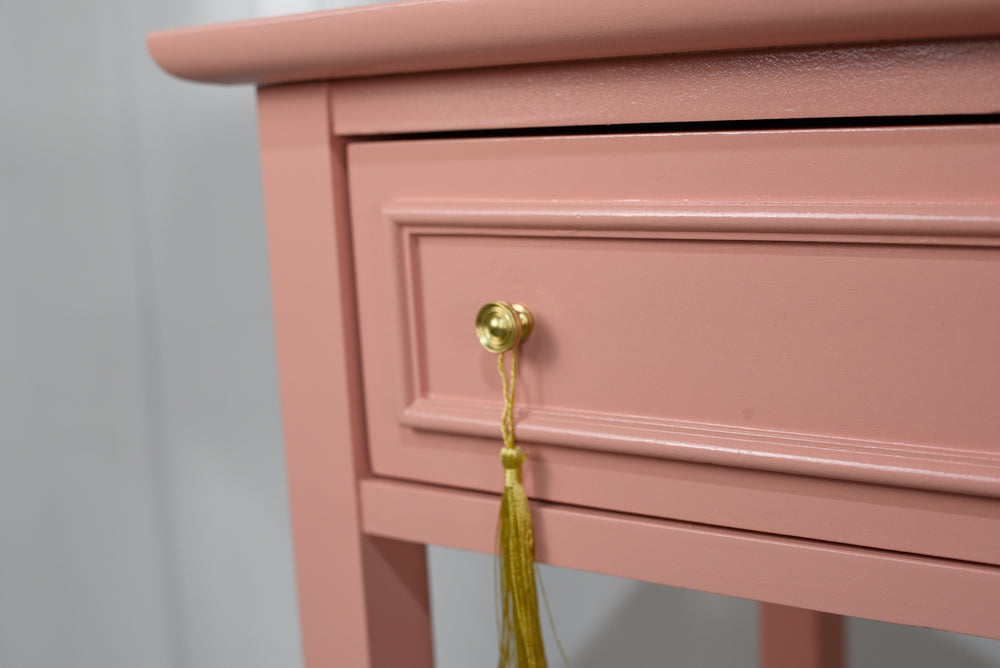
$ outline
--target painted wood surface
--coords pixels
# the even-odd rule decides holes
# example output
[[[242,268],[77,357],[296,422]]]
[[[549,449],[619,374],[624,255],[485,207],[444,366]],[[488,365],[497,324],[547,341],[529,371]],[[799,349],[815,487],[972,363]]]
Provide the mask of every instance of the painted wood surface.
[[[957,40],[945,42],[833,46],[694,54],[543,64],[346,79],[334,82],[332,99],[334,123],[339,134],[356,135],[647,123],[699,123],[714,121],[997,113],[1000,108],[1000,42],[993,40]]]
[[[739,0],[647,2],[640,0],[609,3],[568,0],[419,0],[389,4],[152,33],[147,40],[150,52],[164,70],[183,78],[224,83],[271,83],[396,73],[642,55],[800,45],[994,35],[1000,32],[1000,6],[992,0],[840,0],[836,2],[805,2],[790,0],[750,3]]]
[[[148,41],[155,59],[174,75],[206,81],[271,83],[335,78],[332,83],[266,87],[260,90],[261,134],[286,443],[306,666],[432,666],[423,543],[492,551],[496,513],[498,390],[492,358],[477,348],[470,321],[480,303],[499,298],[527,303],[539,325],[523,356],[518,432],[531,453],[525,482],[537,503],[538,557],[547,563],[762,600],[762,665],[836,667],[841,613],[999,638],[996,601],[1000,599],[1000,428],[994,407],[1000,376],[993,351],[1000,310],[1000,206],[995,185],[1000,139],[996,126],[737,132],[694,131],[673,135],[348,142],[349,135],[635,123],[997,113],[1000,6],[991,0],[862,0],[804,5],[800,2],[532,3],[524,0],[421,1],[156,33]]]
[[[352,146],[352,199],[370,446],[375,473],[485,491],[497,489],[495,440],[500,404],[493,357],[479,348],[470,323],[480,304],[499,298],[526,304],[536,314],[536,332],[523,351],[517,433],[531,454],[524,473],[531,494],[551,501],[1000,564],[1000,458],[995,395],[1000,379],[993,350],[1000,301],[999,214],[994,178],[1000,132],[984,127],[724,133],[367,143]]]
[[[543,563],[751,599],[787,606],[1000,638],[997,615],[1000,598],[1000,568],[839,545],[538,502],[533,504],[538,559]],[[496,495],[397,481],[373,479],[361,483],[363,529],[370,534],[406,540],[425,540],[441,545],[483,552],[492,552],[498,501]]]
[[[843,620],[841,616],[773,604],[761,604],[759,608],[760,654],[760,668],[844,668],[844,647]]]
[[[263,89],[259,96],[260,133],[287,466],[305,663],[308,668],[432,666],[424,546],[416,543],[361,535],[357,479],[367,473],[353,296],[350,236],[344,193],[343,145],[330,134],[327,84]]]

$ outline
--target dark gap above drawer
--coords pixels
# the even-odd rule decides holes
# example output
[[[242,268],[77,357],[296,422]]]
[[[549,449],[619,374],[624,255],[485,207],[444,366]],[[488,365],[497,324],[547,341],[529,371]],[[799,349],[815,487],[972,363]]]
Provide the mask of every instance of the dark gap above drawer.
[[[602,135],[715,132],[727,132],[869,128],[948,126],[1000,123],[1000,113],[985,114],[918,115],[912,116],[821,118],[764,119],[757,120],[597,125],[434,132],[352,136],[351,141],[396,141],[477,138]]]

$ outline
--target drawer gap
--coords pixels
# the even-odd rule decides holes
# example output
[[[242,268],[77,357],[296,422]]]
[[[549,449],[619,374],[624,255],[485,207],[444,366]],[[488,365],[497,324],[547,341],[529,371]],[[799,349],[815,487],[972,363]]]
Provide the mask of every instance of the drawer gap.
[[[1000,121],[1000,113],[968,114],[807,118],[732,120],[697,122],[649,123],[537,127],[484,130],[460,130],[450,131],[353,135],[348,138],[353,142],[496,138],[515,137],[616,135],[666,133],[739,132],[765,131],[913,127],[929,127],[996,124]]]

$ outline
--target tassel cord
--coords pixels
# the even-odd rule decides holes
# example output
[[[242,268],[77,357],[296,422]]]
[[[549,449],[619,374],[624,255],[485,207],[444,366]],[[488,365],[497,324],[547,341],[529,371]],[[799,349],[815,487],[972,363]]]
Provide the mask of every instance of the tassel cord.
[[[505,477],[497,535],[497,571],[496,583],[499,654],[498,668],[547,668],[541,629],[536,583],[537,567],[534,561],[534,536],[528,500],[521,481],[521,467],[525,457],[523,450],[515,444],[513,414],[517,373],[517,347],[512,350],[509,382],[505,368],[505,355],[501,353],[498,360],[498,370],[501,377],[504,400],[501,428],[503,443],[501,454]],[[560,653],[567,667],[569,663],[555,629],[547,596],[542,586],[542,596]]]

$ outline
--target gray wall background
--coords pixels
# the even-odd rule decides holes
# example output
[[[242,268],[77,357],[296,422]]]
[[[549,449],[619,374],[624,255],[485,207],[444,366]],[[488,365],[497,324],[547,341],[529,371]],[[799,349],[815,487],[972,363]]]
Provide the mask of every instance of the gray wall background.
[[[301,666],[277,389],[253,97],[251,88],[219,88],[179,82],[159,72],[144,53],[143,35],[153,29],[335,7],[342,3],[319,0],[52,0],[45,3],[7,0],[0,7],[0,50],[4,72],[0,111],[0,666],[6,668],[268,668]],[[754,607],[750,602],[546,567],[544,576],[563,640],[574,666],[755,666]],[[489,666],[495,660],[491,557],[431,547],[432,599],[439,667]],[[849,628],[853,666],[1000,667],[1000,642],[857,620]]]

